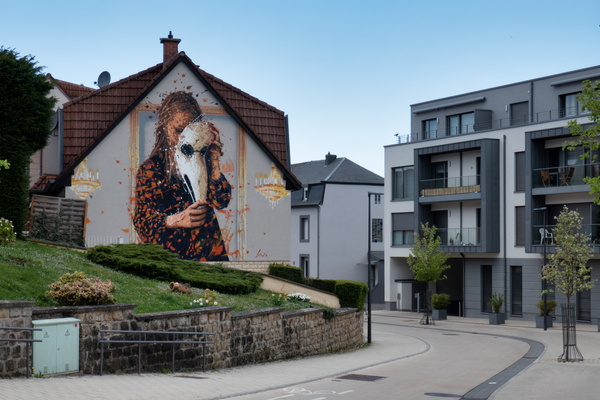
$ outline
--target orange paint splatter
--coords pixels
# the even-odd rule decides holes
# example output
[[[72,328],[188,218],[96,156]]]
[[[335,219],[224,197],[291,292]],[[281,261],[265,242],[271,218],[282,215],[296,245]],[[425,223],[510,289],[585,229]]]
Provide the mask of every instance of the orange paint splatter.
[[[85,219],[85,223],[87,224],[92,222],[91,221],[90,219],[86,217]]]
[[[129,233],[130,230],[128,229],[122,229],[121,228],[122,232],[127,233]]]

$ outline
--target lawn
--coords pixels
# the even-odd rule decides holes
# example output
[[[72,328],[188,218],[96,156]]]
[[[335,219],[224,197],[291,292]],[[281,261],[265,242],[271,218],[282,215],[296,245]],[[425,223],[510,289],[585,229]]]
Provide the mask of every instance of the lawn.
[[[24,300],[36,302],[38,306],[54,306],[58,305],[53,299],[46,295],[50,284],[56,281],[62,274],[78,271],[84,272],[89,278],[97,278],[103,280],[111,280],[116,286],[115,296],[118,303],[136,304],[135,313],[157,312],[192,308],[190,302],[203,296],[203,289],[193,288],[190,295],[167,290],[169,282],[147,279],[119,272],[103,267],[88,260],[83,252],[26,241],[19,241],[7,246],[0,246],[0,300]],[[229,295],[218,293],[217,298],[218,305],[233,307],[235,311],[240,311],[274,306],[272,293],[260,289],[256,292],[246,295]],[[295,301],[286,301],[281,307],[290,310],[311,307],[310,303]]]

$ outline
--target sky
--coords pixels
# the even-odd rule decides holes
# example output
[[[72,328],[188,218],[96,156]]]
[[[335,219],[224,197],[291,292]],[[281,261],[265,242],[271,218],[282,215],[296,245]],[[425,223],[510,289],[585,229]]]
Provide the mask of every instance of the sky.
[[[396,143],[395,134],[410,134],[410,105],[422,102],[564,72],[600,65],[600,0],[557,1],[553,0],[315,0],[139,0],[66,1],[29,0],[3,4],[0,28],[0,46],[14,50],[22,56],[30,55],[55,78],[95,88],[100,73],[107,70],[114,82],[162,62],[162,45],[159,40],[171,33],[182,41],[178,47],[204,70],[288,114],[292,163],[320,160],[328,153],[347,158],[379,175],[384,176],[384,146]]]

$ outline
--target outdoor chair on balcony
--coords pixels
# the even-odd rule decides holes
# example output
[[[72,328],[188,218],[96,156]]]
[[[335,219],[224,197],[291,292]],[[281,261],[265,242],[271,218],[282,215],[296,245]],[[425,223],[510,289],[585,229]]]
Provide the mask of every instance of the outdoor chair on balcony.
[[[561,186],[566,185],[570,185],[574,172],[575,168],[574,167],[570,167],[566,173],[562,173],[560,177],[561,182]]]
[[[554,175],[551,175],[547,169],[543,169],[545,170],[540,170],[541,180],[542,183],[544,187],[546,187],[550,184],[552,184],[552,180],[554,179]]]
[[[544,228],[540,228],[539,230],[540,236],[540,245],[544,244],[545,242],[545,240],[550,239],[551,241],[552,246],[553,244],[553,233],[549,232],[548,230]]]

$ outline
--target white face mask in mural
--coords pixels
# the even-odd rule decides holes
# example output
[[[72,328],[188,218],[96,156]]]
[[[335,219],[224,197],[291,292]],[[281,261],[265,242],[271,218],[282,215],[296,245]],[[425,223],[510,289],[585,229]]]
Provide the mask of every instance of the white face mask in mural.
[[[179,137],[178,144],[175,151],[175,158],[178,171],[183,181],[187,191],[191,194],[193,202],[202,201],[206,200],[208,184],[208,176],[206,156],[209,154],[209,146],[214,145],[220,149],[221,145],[218,131],[214,125],[201,121],[190,123],[182,132]]]

